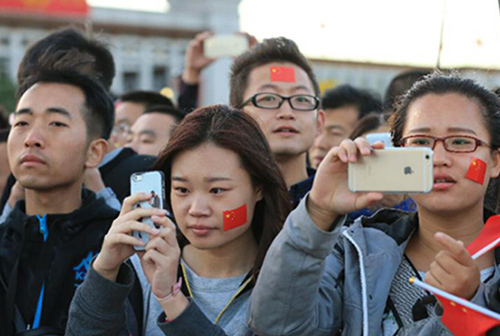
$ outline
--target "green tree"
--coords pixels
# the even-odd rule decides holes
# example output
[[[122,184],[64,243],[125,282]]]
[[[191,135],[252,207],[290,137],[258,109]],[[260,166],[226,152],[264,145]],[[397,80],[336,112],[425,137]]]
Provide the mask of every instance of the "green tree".
[[[7,74],[0,69],[0,103],[6,110],[10,112],[14,111],[15,107],[15,94],[16,86],[12,81]]]

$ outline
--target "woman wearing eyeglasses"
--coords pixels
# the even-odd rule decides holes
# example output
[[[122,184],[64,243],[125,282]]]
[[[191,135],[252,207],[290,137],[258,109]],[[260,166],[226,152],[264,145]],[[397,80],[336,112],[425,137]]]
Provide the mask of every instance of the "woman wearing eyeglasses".
[[[367,207],[383,198],[381,193],[351,193],[347,186],[347,162],[357,162],[359,156],[371,155],[372,149],[365,139],[347,140],[330,151],[318,169],[312,190],[295,211],[289,216],[283,229],[269,250],[251,300],[250,324],[259,334],[304,335],[438,335],[450,334],[440,320],[435,298],[424,290],[409,284],[408,279],[414,276],[436,287],[491,309],[500,310],[499,294],[500,272],[493,251],[474,261],[464,248],[481,232],[486,221],[493,213],[485,208],[485,194],[489,184],[500,174],[499,146],[500,142],[500,106],[494,94],[471,80],[435,74],[417,83],[403,98],[391,120],[394,143],[407,147],[428,147],[434,149],[434,184],[431,193],[412,195],[419,211],[414,214],[385,209],[368,218],[362,218],[345,227],[345,214]],[[484,169],[469,173],[473,164],[480,164]]]

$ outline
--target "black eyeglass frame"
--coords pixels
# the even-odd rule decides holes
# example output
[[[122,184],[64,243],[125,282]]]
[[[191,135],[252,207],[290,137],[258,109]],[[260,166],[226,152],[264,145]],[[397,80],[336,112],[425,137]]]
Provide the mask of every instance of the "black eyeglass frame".
[[[429,148],[434,149],[438,141],[442,141],[444,147],[447,152],[456,153],[472,153],[476,151],[478,147],[482,146],[491,147],[491,145],[484,141],[475,137],[467,135],[451,135],[443,137],[437,137],[429,135],[419,134],[407,136],[401,139],[400,144],[401,147],[407,147],[405,143],[408,139],[415,138],[426,138],[434,140],[432,147],[422,146],[410,146],[413,147],[425,147]],[[462,151],[450,150],[447,146],[445,140],[449,138],[465,138],[470,139],[474,141],[475,146],[473,150]]]
[[[319,97],[313,95],[307,94],[300,94],[289,96],[283,96],[276,93],[265,92],[261,92],[255,94],[243,102],[239,107],[240,109],[246,105],[251,102],[256,107],[264,109],[279,109],[283,104],[285,100],[287,100],[291,108],[298,111],[312,111],[318,109],[319,105],[320,105],[320,101]],[[257,99],[258,95],[272,95],[280,98],[282,102],[279,102],[277,107],[265,107],[258,104]],[[292,99],[296,97],[302,97],[306,97],[313,98],[315,103],[314,107],[309,109],[298,109],[293,106]]]

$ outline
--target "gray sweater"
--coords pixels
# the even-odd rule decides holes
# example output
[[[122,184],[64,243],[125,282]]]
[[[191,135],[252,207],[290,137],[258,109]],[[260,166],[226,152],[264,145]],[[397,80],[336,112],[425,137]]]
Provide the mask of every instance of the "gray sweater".
[[[383,314],[393,279],[398,269],[409,238],[418,225],[415,214],[409,214],[396,210],[382,210],[372,217],[359,219],[349,227],[341,226],[340,220],[334,232],[320,231],[312,221],[306,209],[304,198],[299,205],[288,217],[284,227],[270,247],[252,295],[249,311],[249,325],[256,332],[263,335],[337,335],[381,335]],[[397,335],[451,335],[438,317],[430,317],[401,329]],[[499,271],[487,284],[481,284],[471,302],[493,309],[498,306]]]
[[[121,336],[138,335],[137,326],[132,308],[128,302],[127,297],[133,286],[134,276],[132,268],[124,263],[121,267],[116,282],[110,281],[104,278],[91,267],[85,280],[76,292],[70,307],[66,335],[80,336],[85,335],[104,335]],[[192,299],[187,308],[173,321],[166,323],[167,318],[152,295],[150,305],[145,309],[154,319],[156,326],[151,325],[151,319],[147,318],[147,330],[145,335],[162,335],[175,336],[198,335],[202,336],[243,335],[252,335],[251,330],[240,324],[245,322],[250,290],[243,295],[238,296],[228,308],[217,325],[211,322]],[[223,330],[228,326],[228,334]]]

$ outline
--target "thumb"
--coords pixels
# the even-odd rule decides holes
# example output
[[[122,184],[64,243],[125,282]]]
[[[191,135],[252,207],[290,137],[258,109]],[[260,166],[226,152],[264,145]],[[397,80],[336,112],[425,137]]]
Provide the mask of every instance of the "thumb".
[[[381,201],[384,197],[382,193],[378,192],[368,192],[370,193],[359,194],[357,198],[356,196],[355,203],[355,208],[357,209],[361,209],[366,208],[372,205],[377,202]]]

